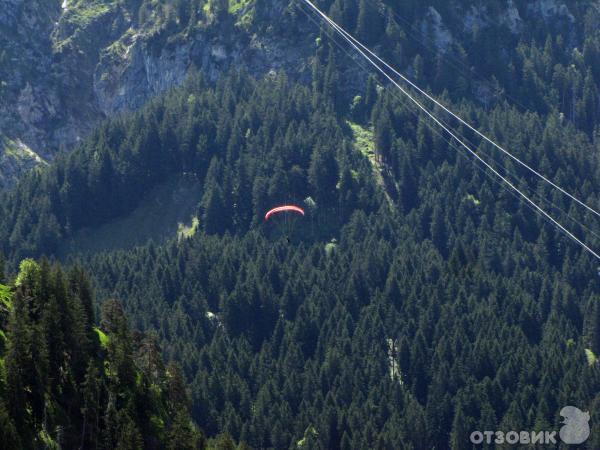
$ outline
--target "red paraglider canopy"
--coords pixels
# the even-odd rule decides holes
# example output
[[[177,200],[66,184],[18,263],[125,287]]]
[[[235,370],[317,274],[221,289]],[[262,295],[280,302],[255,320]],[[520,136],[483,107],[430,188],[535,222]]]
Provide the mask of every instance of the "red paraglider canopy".
[[[300,214],[304,217],[305,213],[303,209],[297,206],[293,205],[281,205],[283,206],[276,207],[268,211],[265,216],[265,220],[268,220],[272,215],[283,212],[295,212]]]

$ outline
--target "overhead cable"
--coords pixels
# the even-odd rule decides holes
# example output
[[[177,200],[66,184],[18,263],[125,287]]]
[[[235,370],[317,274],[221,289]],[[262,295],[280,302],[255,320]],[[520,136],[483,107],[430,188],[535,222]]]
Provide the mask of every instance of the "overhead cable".
[[[347,40],[350,40],[354,47],[358,46],[385,67],[428,99],[434,103],[465,126],[519,164],[562,193],[600,218],[600,212],[585,203],[561,187],[513,154],[471,125],[413,82],[381,58],[317,8],[310,0],[305,0],[316,12]]]
[[[325,14],[310,0],[302,0],[333,28],[358,52],[379,72],[397,88],[413,103],[431,119],[470,153],[508,186],[571,239],[600,261],[600,255],[597,253],[554,218],[522,192],[509,180],[501,174],[492,166],[482,158],[459,137],[415,98],[393,78],[365,52],[374,55],[371,51]],[[417,90],[425,95],[445,110],[449,112],[447,108],[435,100],[403,76],[399,75],[402,79],[406,81]],[[597,215],[600,216],[598,212],[578,200],[560,188],[559,189]],[[460,121],[490,142],[493,142],[473,128],[457,116],[454,116]],[[518,162],[528,167],[517,158],[513,157]],[[374,56],[379,62],[383,61],[379,58]],[[390,66],[383,62],[381,63],[389,68]],[[542,175],[534,171],[538,176]],[[502,149],[505,152],[510,155],[507,151]]]

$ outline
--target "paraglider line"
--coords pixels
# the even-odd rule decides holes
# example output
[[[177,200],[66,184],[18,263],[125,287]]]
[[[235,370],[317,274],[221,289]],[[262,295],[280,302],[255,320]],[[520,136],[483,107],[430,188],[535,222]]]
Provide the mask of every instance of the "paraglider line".
[[[343,28],[318,9],[310,0],[303,0],[313,9],[327,22],[346,39],[349,43],[372,63],[374,62],[364,54],[362,49],[401,79],[428,99],[434,103],[465,126],[519,164],[583,207],[600,217],[600,212],[585,203],[577,198],[517,157],[501,146],[464,120],[401,73],[394,68],[363,44],[355,38]],[[395,84],[397,84],[379,67],[376,68]]]
[[[460,139],[457,135],[438,119],[425,107],[400,85],[356,44],[354,38],[348,38],[349,34],[326,15],[309,0],[303,0],[332,27],[357,51],[374,67],[406,96],[410,100],[432,120],[460,144],[471,154],[483,164],[507,185],[541,213],[564,233],[597,259],[600,260],[600,255],[593,250],[539,206],[517,188],[505,177]],[[599,216],[598,212],[572,197],[574,199],[585,206]],[[463,121],[457,115],[457,119]],[[443,105],[439,104],[444,109],[446,109]],[[521,162],[515,157],[518,162]],[[361,44],[359,45],[366,48]]]

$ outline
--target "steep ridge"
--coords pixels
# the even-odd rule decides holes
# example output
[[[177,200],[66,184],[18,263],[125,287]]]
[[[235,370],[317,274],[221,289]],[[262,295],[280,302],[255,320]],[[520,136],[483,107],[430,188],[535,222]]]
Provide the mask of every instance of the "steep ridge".
[[[61,6],[58,2],[39,2],[44,5],[38,8],[35,3],[16,0],[1,0],[0,39],[3,48],[0,65],[0,136],[26,146],[47,161],[59,151],[70,149],[85,136],[104,118],[122,111],[137,109],[153,96],[181,83],[192,66],[204,71],[213,81],[230,66],[243,64],[256,73],[263,73],[273,68],[286,67],[300,73],[307,71],[298,62],[306,58],[306,43],[295,51],[290,43],[271,32],[270,37],[259,38],[236,21],[246,13],[247,7],[213,25],[209,16],[188,24],[173,16],[169,5],[149,4],[147,17],[140,23],[139,2],[66,0]],[[32,167],[26,155],[15,155],[13,166],[3,165],[0,186],[10,186],[22,170]],[[276,1],[277,7],[269,10],[269,14],[284,16],[282,3]],[[2,154],[11,156],[8,151],[8,145],[2,145]]]
[[[600,421],[600,367],[595,356],[600,354],[600,284],[595,263],[474,166],[403,101],[371,78],[361,95],[348,99],[342,83],[346,57],[323,35],[315,44],[310,87],[279,71],[256,77],[235,71],[213,83],[193,70],[182,86],[148,102],[139,111],[112,118],[90,134],[72,154],[59,156],[52,165],[25,176],[12,192],[3,194],[0,203],[0,244],[13,265],[24,257],[44,253],[54,256],[61,244],[85,230],[114,225],[137,209],[151,190],[188,173],[202,183],[195,232],[160,246],[150,242],[125,251],[103,251],[83,257],[98,289],[98,303],[120,297],[135,329],[156,333],[166,358],[180,361],[192,389],[192,416],[210,437],[224,430],[255,448],[398,448],[400,442],[411,448],[464,448],[472,429],[558,430],[560,407],[573,402]],[[580,74],[597,69],[588,59],[595,37],[588,39],[587,59],[552,40],[518,48],[518,68],[498,70],[499,84],[513,82],[526,111],[501,101],[464,101],[472,86],[451,78],[453,89],[443,100],[587,203],[598,204],[599,178],[598,142],[583,119],[588,95],[578,96],[572,118],[558,107]],[[585,224],[587,237],[600,236],[598,224],[568,201],[498,157],[519,186],[526,187],[565,219]],[[293,232],[263,220],[265,210],[282,202],[303,204],[308,213]],[[444,74],[416,56],[407,58],[411,73],[440,90],[450,81],[434,81]],[[573,59],[578,65],[564,78],[557,78],[561,65]],[[442,25],[431,11],[436,30],[455,30],[455,24]],[[600,448],[598,437],[591,438],[588,448]],[[440,18],[448,15],[438,3]]]
[[[175,365],[165,366],[160,360],[160,350],[152,336],[139,336],[136,343],[120,303],[115,300],[105,303],[99,328],[96,323],[92,303],[93,295],[88,278],[80,269],[73,269],[66,273],[58,266],[50,266],[47,261],[24,260],[20,265],[19,273],[9,286],[0,284],[0,417],[3,449],[58,448],[128,448],[165,448],[169,443],[180,449],[206,448],[202,433],[190,419],[185,387],[180,368]],[[5,275],[0,272],[0,282]]]
[[[221,2],[217,1],[99,0],[32,1],[0,0],[0,27],[0,114],[0,136],[30,150],[26,152],[2,151],[5,162],[0,171],[0,186],[12,186],[19,173],[35,164],[38,159],[31,152],[48,161],[60,150],[69,150],[92,130],[102,119],[123,111],[137,109],[154,96],[183,81],[191,66],[199,69],[214,81],[231,66],[245,66],[251,74],[260,75],[274,69],[284,69],[290,75],[308,82],[318,29],[301,13],[299,1],[254,0]],[[358,16],[374,30],[369,43],[382,46],[399,67],[418,77],[421,63],[436,68],[438,55],[450,55],[450,62],[469,72],[471,66],[488,80],[494,73],[494,63],[520,64],[499,47],[512,48],[530,43],[532,38],[542,42],[548,34],[561,36],[567,54],[575,47],[584,48],[581,32],[568,26],[575,20],[586,21],[586,30],[599,24],[591,0],[570,5],[554,0],[537,0],[524,6],[509,1],[506,9],[500,1],[482,5],[466,1],[411,3],[388,7],[376,0],[337,0],[321,5],[351,29],[359,29]],[[478,98],[488,104],[495,101],[494,89],[512,90],[509,81],[494,75],[500,86],[490,87],[490,83],[471,83],[472,73],[468,73],[462,83],[471,84],[461,95]],[[342,76],[348,89],[356,94],[367,78],[348,60],[344,60]],[[444,76],[425,66],[424,73],[439,90],[452,87],[454,75]],[[488,57],[477,58],[491,31],[503,36]],[[416,51],[425,50],[425,61],[412,61]],[[546,107],[539,104],[526,106],[542,110]],[[340,8],[347,12],[340,16]]]

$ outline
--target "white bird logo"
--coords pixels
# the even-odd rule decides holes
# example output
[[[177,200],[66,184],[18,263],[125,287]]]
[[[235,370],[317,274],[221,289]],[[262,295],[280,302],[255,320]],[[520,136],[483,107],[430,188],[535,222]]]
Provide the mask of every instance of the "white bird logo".
[[[562,441],[567,444],[580,444],[586,441],[590,434],[589,422],[590,418],[589,412],[584,412],[573,406],[566,406],[560,410],[560,415],[564,417],[563,426],[560,430],[559,434]]]

